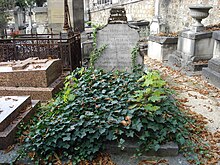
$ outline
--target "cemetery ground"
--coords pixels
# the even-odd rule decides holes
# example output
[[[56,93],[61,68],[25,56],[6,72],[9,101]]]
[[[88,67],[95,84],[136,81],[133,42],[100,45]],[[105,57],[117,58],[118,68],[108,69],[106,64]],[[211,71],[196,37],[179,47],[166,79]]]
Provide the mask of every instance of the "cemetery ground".
[[[172,95],[178,100],[180,104],[178,104],[179,108],[185,111],[196,119],[196,122],[193,129],[198,131],[197,134],[193,135],[190,140],[195,142],[198,146],[197,151],[201,160],[196,163],[203,164],[218,164],[220,156],[219,157],[220,151],[219,146],[220,140],[220,132],[219,128],[220,122],[220,91],[216,88],[210,84],[205,81],[201,76],[193,76],[189,77],[181,73],[181,71],[175,71],[166,66],[161,63],[146,57],[145,62],[148,67],[148,70],[153,69],[159,70],[162,76],[168,83],[168,87],[176,91],[175,95]],[[127,164],[131,165],[136,164],[142,165],[149,164],[190,164],[186,161],[187,157],[180,155],[173,157],[145,157],[143,156],[138,159],[133,158],[131,153],[128,153],[124,155],[117,155],[101,154],[94,160],[92,164],[100,164],[107,165],[116,164],[123,165]],[[10,155],[7,163],[15,161],[19,164],[19,161],[17,158],[18,154],[13,155],[13,152],[17,150],[17,145],[13,145],[6,150],[0,152],[0,160],[6,160],[6,155]],[[17,140],[23,141],[25,137],[29,133],[26,129],[22,134]],[[54,160],[54,164],[62,164],[60,158],[55,154]],[[74,95],[68,95],[71,96],[65,99],[74,99]],[[28,155],[34,157],[36,153],[33,152]],[[40,118],[35,118],[32,120],[41,120],[42,115]],[[85,164],[89,164],[89,162],[81,162],[82,165]],[[20,163],[29,163],[24,161],[20,161]],[[208,142],[207,147],[203,142]],[[63,133],[57,130],[57,134]],[[29,126],[28,124],[24,126],[25,128]],[[125,125],[129,120],[127,118]],[[86,146],[89,143],[85,142]],[[34,162],[29,162],[30,165]],[[66,164],[71,164],[71,161]],[[57,101],[57,107],[59,104]],[[198,139],[199,136],[202,139]],[[47,129],[46,131],[51,132]],[[65,138],[68,140],[68,137]],[[44,109],[40,109],[41,111]]]

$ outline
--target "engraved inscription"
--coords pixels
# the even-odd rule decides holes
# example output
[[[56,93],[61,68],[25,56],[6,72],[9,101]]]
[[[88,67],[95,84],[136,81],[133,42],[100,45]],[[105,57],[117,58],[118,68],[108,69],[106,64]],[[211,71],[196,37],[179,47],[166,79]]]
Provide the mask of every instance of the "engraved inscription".
[[[97,36],[97,44],[99,48],[103,45],[107,45],[106,49],[98,60],[96,61],[95,66],[97,68],[102,68],[108,71],[115,70],[125,70],[130,71],[132,67],[131,53],[133,48],[134,48],[139,40],[139,36],[138,32],[134,29],[130,28],[127,24],[108,24],[106,27],[101,30],[98,31]],[[143,61],[139,54],[138,59],[138,63],[142,64]]]

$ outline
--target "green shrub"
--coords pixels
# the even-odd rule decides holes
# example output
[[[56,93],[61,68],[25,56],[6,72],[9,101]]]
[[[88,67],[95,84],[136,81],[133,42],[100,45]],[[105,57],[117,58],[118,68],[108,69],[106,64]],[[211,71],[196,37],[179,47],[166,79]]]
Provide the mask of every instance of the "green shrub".
[[[185,125],[191,121],[183,112],[179,111],[173,98],[172,99],[170,90],[166,88],[166,82],[162,80],[158,72],[156,71],[149,72],[148,74],[139,73],[113,72],[105,72],[101,70],[97,70],[81,68],[76,70],[66,79],[65,86],[63,90],[56,99],[41,109],[40,114],[38,114],[39,121],[31,126],[29,136],[26,140],[25,148],[25,152],[35,152],[35,157],[50,161],[55,155],[63,159],[71,159],[75,164],[81,160],[91,160],[96,154],[104,148],[105,141],[117,141],[122,148],[125,141],[131,138],[136,138],[139,146],[138,153],[152,149],[158,150],[160,145],[168,141],[175,141],[180,145],[184,145],[188,143],[189,132]]]

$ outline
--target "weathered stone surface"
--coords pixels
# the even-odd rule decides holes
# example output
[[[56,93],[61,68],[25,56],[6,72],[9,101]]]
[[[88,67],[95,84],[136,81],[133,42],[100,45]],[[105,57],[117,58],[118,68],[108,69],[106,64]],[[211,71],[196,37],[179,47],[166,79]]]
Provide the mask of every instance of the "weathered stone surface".
[[[38,88],[32,87],[0,87],[0,96],[6,96],[8,95],[15,96],[30,95],[32,99],[36,100],[47,101],[45,100],[50,100],[63,86],[64,77],[67,76],[67,72],[66,74],[62,75],[56,80],[48,87],[42,88],[44,87],[36,87]]]
[[[156,42],[162,44],[177,44],[178,40],[178,37],[172,37],[160,36],[150,35],[148,40],[151,41]]]
[[[213,54],[213,58],[219,58],[220,56],[220,31],[216,32],[213,32],[214,45]]]
[[[177,156],[179,151],[179,149],[178,145],[172,142],[169,142],[165,144],[160,146],[160,147],[157,152],[152,150],[143,154],[143,155],[150,156],[154,155],[155,156]],[[107,151],[111,153],[116,153],[120,154],[125,153],[131,153],[135,154],[138,147],[137,143],[134,141],[126,141],[124,145],[124,149],[122,150],[119,148],[116,142],[112,142],[108,143],[106,147],[107,147]]]
[[[220,31],[214,31],[213,34],[212,38],[213,36],[213,39],[220,41]]]
[[[148,56],[153,59],[164,62],[164,61],[168,61],[168,55],[173,53],[177,48],[177,42],[178,38],[176,37],[167,37],[153,36],[149,36],[148,47]]]
[[[184,32],[180,35],[178,40],[177,51],[181,52],[182,56],[182,58],[184,61],[184,63],[188,63],[188,61],[192,62],[196,62],[202,60],[208,60],[212,58],[213,56],[213,51],[214,41],[211,36],[212,36],[210,32],[204,33],[194,33],[189,31],[185,31],[187,32]]]
[[[0,65],[0,86],[11,87],[47,87],[62,74],[62,61],[57,59],[53,60],[49,60],[45,59],[41,60],[37,59],[30,59],[32,58],[22,61],[17,61],[13,63],[5,63],[5,62]]]
[[[0,150],[0,164],[14,164],[20,155],[19,152],[19,150],[22,148],[18,146],[14,146],[16,147],[12,150],[6,153],[4,150]]]
[[[181,58],[175,54],[176,52],[173,54],[169,54],[168,57],[168,64],[167,62],[168,66],[169,66],[174,69],[176,68],[180,68],[181,66]]]
[[[208,61],[208,65],[209,69],[210,69],[216,72],[220,73],[220,57],[218,58],[212,58],[212,59]]]
[[[220,88],[220,73],[214,71],[208,68],[203,68],[202,73],[203,76],[212,84],[219,88]]]
[[[190,39],[195,40],[201,39],[212,38],[212,32],[208,32],[202,31],[204,32],[198,32],[187,31],[180,33],[180,35],[181,37]]]
[[[101,24],[106,24],[108,19],[109,13],[109,9],[113,6],[122,5],[126,8],[126,12],[130,14],[132,18],[132,20],[141,20],[152,21],[152,19],[154,15],[154,4],[155,0],[137,0],[133,2],[134,1],[128,0],[122,0],[124,1],[119,1],[119,3],[115,3],[108,5],[97,5],[93,7],[95,8],[90,8],[92,22],[95,22]],[[190,27],[194,22],[194,21],[189,14],[189,5],[192,4],[198,4],[202,1],[197,0],[191,1],[193,0],[186,0],[179,2],[181,1],[161,0],[160,3],[160,14],[166,23],[167,25],[167,30],[170,32],[176,32]],[[207,18],[202,21],[205,26],[208,25],[215,24],[219,22],[220,8],[220,1],[218,0],[206,1],[208,0],[203,0],[203,4],[208,4],[214,8],[210,10],[210,14],[208,18]],[[91,7],[94,4],[90,4]]]
[[[97,60],[95,64],[96,69],[97,68],[102,68],[108,71],[115,70],[124,70],[131,71],[132,67],[132,57],[131,53],[137,44],[139,40],[139,35],[137,31],[126,24],[108,24],[107,26],[97,32],[97,44],[99,49],[102,45],[107,45],[107,47],[104,51],[102,55]],[[139,64],[143,65],[143,57],[141,57],[138,53],[137,56],[136,63]]]
[[[30,96],[19,96],[21,97],[13,96],[6,96],[4,97],[0,97],[0,131],[2,131],[17,117],[21,110],[25,109],[31,102]]]
[[[13,144],[14,142],[17,129],[18,126],[21,121],[22,121],[26,122],[31,116],[34,113],[39,102],[40,101],[32,101],[32,104],[31,104],[20,112],[20,114],[3,130],[5,131],[1,131],[0,134],[0,149],[6,149],[8,146]]]

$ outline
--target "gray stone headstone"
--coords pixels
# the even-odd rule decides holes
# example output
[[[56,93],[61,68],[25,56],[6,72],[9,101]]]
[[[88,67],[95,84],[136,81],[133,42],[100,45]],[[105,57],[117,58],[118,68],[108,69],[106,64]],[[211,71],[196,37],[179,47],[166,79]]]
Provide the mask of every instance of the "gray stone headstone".
[[[107,47],[104,51],[100,58],[96,61],[95,66],[97,68],[103,68],[103,69],[108,71],[115,70],[125,70],[130,71],[132,68],[132,57],[131,53],[133,49],[137,44],[139,40],[139,35],[137,31],[126,24],[108,24],[106,27],[101,30],[98,31],[97,36],[97,42],[98,48],[102,46],[103,45],[107,45]],[[138,64],[142,64],[143,62],[142,58],[138,53],[137,58],[137,62]]]
[[[107,71],[118,70],[125,71],[131,71],[132,69],[132,54],[131,56],[132,51],[138,43],[139,39],[139,34],[137,30],[137,29],[130,27],[126,22],[126,18],[123,14],[122,21],[118,20],[117,21],[118,17],[109,19],[109,24],[102,29],[97,32],[97,47],[99,48],[103,46],[103,45],[107,45],[107,47],[95,63],[95,67],[97,68],[101,68]],[[137,53],[136,64],[143,64],[143,57],[141,57],[139,53]]]

